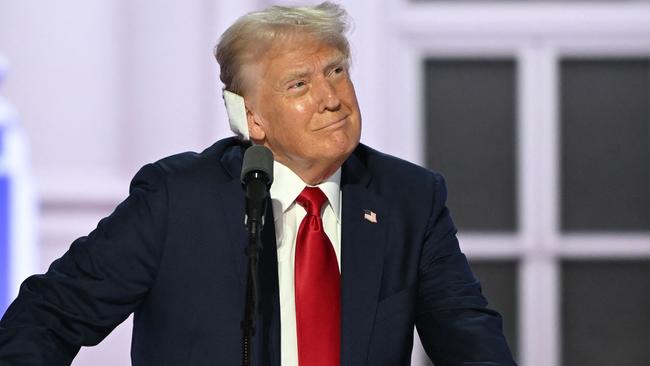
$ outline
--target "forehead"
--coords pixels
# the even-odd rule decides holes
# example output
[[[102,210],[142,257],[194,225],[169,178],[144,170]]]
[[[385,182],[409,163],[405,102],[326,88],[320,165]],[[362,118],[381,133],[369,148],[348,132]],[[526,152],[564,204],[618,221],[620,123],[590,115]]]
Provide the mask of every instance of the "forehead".
[[[258,64],[262,70],[262,75],[267,77],[295,73],[296,71],[315,72],[314,68],[326,67],[333,63],[345,62],[345,55],[337,48],[331,44],[308,36],[294,36],[279,41],[260,57]]]

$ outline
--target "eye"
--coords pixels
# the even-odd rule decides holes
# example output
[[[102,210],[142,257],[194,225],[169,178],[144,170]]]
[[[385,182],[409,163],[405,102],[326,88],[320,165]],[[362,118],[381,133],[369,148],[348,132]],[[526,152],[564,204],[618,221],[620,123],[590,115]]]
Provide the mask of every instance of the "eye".
[[[298,89],[304,87],[306,85],[305,81],[297,81],[289,85],[289,89]]]
[[[331,74],[332,75],[337,75],[342,74],[346,71],[344,67],[342,66],[337,66],[336,68],[332,69]]]

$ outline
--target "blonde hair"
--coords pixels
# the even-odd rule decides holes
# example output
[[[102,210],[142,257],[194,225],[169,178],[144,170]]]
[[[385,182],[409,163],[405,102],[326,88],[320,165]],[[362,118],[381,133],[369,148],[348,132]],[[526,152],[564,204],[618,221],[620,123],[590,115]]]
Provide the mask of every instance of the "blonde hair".
[[[346,11],[339,5],[326,1],[318,5],[298,7],[273,6],[264,10],[247,14],[241,17],[224,32],[214,50],[214,54],[220,66],[220,78],[226,90],[242,95],[245,82],[244,65],[253,63],[277,41],[298,34],[308,34],[318,40],[335,46],[349,61],[350,53],[349,43],[345,35],[349,29],[348,17]]]

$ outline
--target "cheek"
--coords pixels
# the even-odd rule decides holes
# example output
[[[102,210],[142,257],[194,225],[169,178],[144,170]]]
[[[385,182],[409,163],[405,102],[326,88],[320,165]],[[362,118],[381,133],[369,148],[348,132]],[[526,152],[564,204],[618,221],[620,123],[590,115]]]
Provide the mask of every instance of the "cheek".
[[[307,103],[301,102],[300,103],[296,103],[293,107],[294,111],[299,114],[304,114],[306,113],[308,109],[307,107]]]
[[[278,117],[276,121],[282,126],[277,130],[282,130],[283,133],[293,135],[303,133],[309,129],[309,124],[313,114],[314,114],[313,107],[309,101],[301,101],[282,106],[278,106],[276,113]]]
[[[351,107],[358,109],[358,104],[354,87],[352,83],[348,82],[345,87],[343,93],[344,97]]]
[[[303,97],[297,100],[284,100],[280,102],[276,105],[276,113],[281,118],[288,115],[292,115],[294,119],[301,114],[305,114],[309,113],[312,108],[312,103],[309,97]]]
[[[305,139],[303,135],[309,121],[309,108],[308,103],[296,103],[284,104],[280,102],[274,106],[272,114],[273,118],[268,119],[267,131],[272,139],[276,140],[284,144],[288,144],[288,141]]]

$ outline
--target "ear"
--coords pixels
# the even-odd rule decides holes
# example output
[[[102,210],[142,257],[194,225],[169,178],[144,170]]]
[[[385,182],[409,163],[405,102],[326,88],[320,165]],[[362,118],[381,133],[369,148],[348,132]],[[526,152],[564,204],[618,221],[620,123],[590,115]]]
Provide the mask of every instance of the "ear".
[[[263,121],[259,115],[254,112],[246,105],[246,114],[248,126],[249,131],[250,139],[257,143],[262,143],[265,139],[266,133],[265,135],[264,125]]]

